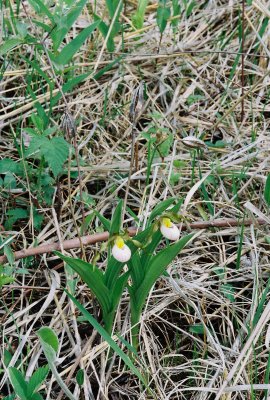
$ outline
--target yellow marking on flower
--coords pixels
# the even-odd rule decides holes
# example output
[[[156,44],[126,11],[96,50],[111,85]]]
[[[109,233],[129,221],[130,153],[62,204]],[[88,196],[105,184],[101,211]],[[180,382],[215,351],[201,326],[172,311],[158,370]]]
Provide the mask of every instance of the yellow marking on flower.
[[[120,249],[124,249],[123,248],[125,244],[123,239],[121,238],[123,237],[118,236],[115,241],[115,245]]]
[[[170,219],[171,218],[162,218],[162,223],[165,227],[170,228],[171,228],[173,224],[172,223]]]

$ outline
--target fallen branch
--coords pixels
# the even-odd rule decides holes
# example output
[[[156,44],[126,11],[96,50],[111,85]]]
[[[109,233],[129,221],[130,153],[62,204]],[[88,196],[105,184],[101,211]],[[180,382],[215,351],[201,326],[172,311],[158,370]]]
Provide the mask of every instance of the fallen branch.
[[[265,225],[268,223],[263,219],[259,218],[255,220],[248,219],[243,222],[236,219],[219,219],[212,221],[206,221],[196,222],[181,226],[181,231],[200,229],[213,228],[220,228],[240,226],[243,224],[246,226],[253,224],[261,225]],[[80,248],[80,240],[83,245],[87,245],[94,244],[98,242],[103,242],[108,240],[109,236],[109,232],[106,232],[83,236],[80,239],[76,238],[68,240],[63,241],[62,245],[64,250],[68,250],[78,248]],[[30,256],[34,256],[42,254],[50,253],[56,250],[60,250],[60,242],[55,242],[57,243],[46,244],[35,247],[22,250],[14,252],[13,255],[15,260],[25,258]],[[128,232],[131,237],[136,235],[136,228],[129,228]],[[0,257],[0,265],[7,261],[7,257],[5,255]]]

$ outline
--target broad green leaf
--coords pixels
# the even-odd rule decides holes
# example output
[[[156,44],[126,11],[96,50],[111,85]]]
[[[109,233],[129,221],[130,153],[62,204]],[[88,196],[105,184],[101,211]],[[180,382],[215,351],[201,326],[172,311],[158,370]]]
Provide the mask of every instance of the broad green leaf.
[[[173,17],[179,16],[180,18],[181,8],[181,7],[179,3],[179,0],[172,0]],[[179,22],[179,21],[178,17],[177,19],[173,19],[171,22],[171,24],[173,27],[174,30],[177,26]]]
[[[270,174],[269,174],[266,181],[264,193],[264,197],[266,202],[269,207],[270,205]]]
[[[116,282],[113,289],[112,299],[113,311],[115,311],[117,307],[120,302],[121,297],[127,282],[128,278],[130,274],[128,270],[127,272],[120,276]]]
[[[11,395],[3,398],[3,400],[15,400],[16,395],[14,394]]]
[[[128,263],[129,270],[132,278],[133,283],[138,287],[142,281],[144,276],[144,270],[142,264],[143,261],[144,263],[144,260],[141,260],[140,256],[138,252],[135,252],[132,256]]]
[[[106,286],[107,286],[109,290],[112,290],[118,277],[120,273],[123,268],[123,263],[122,263],[118,261],[113,257],[110,257],[108,260],[107,266],[106,270],[104,274],[104,282]]]
[[[163,201],[158,203],[158,204],[152,211],[149,217],[149,222],[152,222],[155,218],[159,216],[168,208],[174,203],[176,199],[174,198],[169,198]]]
[[[58,344],[58,339],[56,335],[52,329],[48,327],[42,327],[37,333],[44,353],[50,366],[55,363],[56,359],[56,351],[58,350],[59,342]]]
[[[13,252],[11,249],[12,248],[8,245],[5,245],[4,248],[4,254],[6,257],[10,265],[12,265],[13,264],[15,260]]]
[[[195,234],[190,234],[181,238],[179,241],[172,245],[167,247],[159,252],[158,254],[153,257],[149,264],[143,281],[139,288],[136,291],[136,301],[138,305],[142,307],[152,287],[156,281],[163,273],[168,266],[173,260],[177,255],[192,238]]]
[[[15,279],[11,277],[6,275],[1,275],[0,273],[0,290],[4,285],[14,282]]]
[[[131,360],[115,342],[102,326],[98,323],[88,311],[73,297],[70,293],[66,291],[67,294],[71,299],[80,311],[88,321],[99,333],[108,344],[124,362],[131,371],[132,372],[136,375],[145,386],[147,386],[145,379],[143,377],[139,371],[132,362]]]
[[[28,382],[28,384],[27,391],[29,396],[32,396],[39,388],[42,384],[44,380],[45,380],[47,376],[49,371],[49,367],[47,366],[42,366],[44,367],[39,367],[33,374],[30,378]]]
[[[104,228],[108,231],[110,231],[111,222],[107,219],[101,214],[99,212],[95,211],[96,216],[98,217],[102,224]]]
[[[162,5],[158,7],[157,12],[157,24],[161,33],[163,33],[166,27],[168,20],[170,17],[170,8],[163,5]]]
[[[11,39],[7,39],[4,43],[0,45],[0,57],[1,57],[10,51],[14,48],[22,43],[22,40],[18,38],[9,38]]]
[[[54,331],[51,328],[47,327],[41,327],[37,333],[41,340],[51,346],[55,352],[56,354],[58,351],[59,345],[58,338]]]
[[[0,161],[0,174],[4,174],[8,172],[10,172],[19,175],[23,174],[23,166],[21,162],[17,162],[9,158],[5,158],[1,160]]]
[[[111,295],[108,289],[104,283],[104,277],[101,271],[97,268],[91,264],[84,261],[80,259],[74,259],[70,257],[65,256],[58,252],[55,252],[58,256],[68,264],[74,271],[80,275],[81,279],[85,282],[96,297],[102,309],[105,314],[109,313],[111,309]]]
[[[54,57],[53,56],[53,60],[56,64],[60,65],[64,65],[63,66],[69,63],[78,50],[82,47],[83,44],[86,40],[96,28],[99,24],[99,21],[97,21],[92,24],[86,28],[81,31],[74,39],[63,48],[58,56]]]
[[[40,0],[29,0],[30,5],[32,6],[37,13],[38,14],[43,14],[47,16],[50,21],[54,24],[55,22],[53,14],[50,11],[46,6],[44,1]]]
[[[43,400],[43,397],[39,394],[41,393],[34,393],[29,400]]]
[[[160,229],[153,234],[151,238],[151,242],[143,249],[142,260],[142,264],[144,271],[146,271],[148,267],[149,259],[150,261],[153,255],[163,236],[162,235],[160,231]]]
[[[79,369],[76,375],[76,380],[79,386],[82,386],[84,382],[84,371],[83,369]]]
[[[29,400],[27,393],[27,383],[26,383],[24,378],[20,371],[18,370],[14,367],[10,367],[9,370],[10,381],[11,381],[13,387],[15,392],[20,399],[23,400]]]
[[[3,362],[6,368],[8,367],[11,360],[13,356],[12,352],[11,354],[7,349],[4,349],[4,353]]]
[[[63,137],[55,137],[48,141],[46,146],[41,148],[41,152],[44,156],[44,157],[52,171],[54,176],[57,177],[57,176],[62,170],[64,162],[67,160],[69,153],[69,146],[68,144]]]
[[[71,9],[66,16],[64,26],[57,26],[57,28],[52,31],[51,35],[53,42],[55,51],[59,47],[62,42],[62,41],[70,29],[77,19],[81,13],[83,8],[87,2],[87,0],[79,0]]]
[[[157,151],[159,156],[164,157],[168,156],[170,151],[171,145],[172,147],[174,137],[173,133],[170,132],[164,140],[159,144],[157,144]]]
[[[53,173],[54,176],[56,177],[63,169],[64,162],[67,160],[69,153],[69,145],[63,137],[53,137],[51,140],[46,137],[42,136],[34,136],[31,141],[28,149],[26,153],[27,157],[33,156],[34,153],[38,152],[38,154],[43,155],[45,159]]]
[[[120,200],[116,208],[112,217],[112,220],[110,230],[110,236],[111,236],[120,232],[122,219],[122,212],[123,202],[124,201]]]

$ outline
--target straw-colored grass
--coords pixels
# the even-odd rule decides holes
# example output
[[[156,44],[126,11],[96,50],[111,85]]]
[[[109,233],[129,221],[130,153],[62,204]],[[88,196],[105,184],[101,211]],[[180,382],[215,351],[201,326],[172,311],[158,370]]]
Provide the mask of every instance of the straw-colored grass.
[[[135,130],[138,153],[138,170],[132,170],[127,200],[126,227],[135,226],[132,212],[138,216],[142,227],[153,207],[163,200],[173,196],[184,199],[183,211],[186,223],[229,218],[239,219],[239,227],[205,229],[192,245],[188,246],[168,269],[169,276],[160,279],[151,292],[142,318],[139,355],[141,368],[154,395],[147,392],[116,356],[110,368],[106,363],[108,347],[87,323],[80,322],[77,311],[62,288],[66,285],[66,274],[61,261],[51,253],[14,262],[12,266],[15,281],[2,287],[0,315],[1,349],[0,399],[12,392],[4,362],[4,349],[12,354],[10,365],[23,368],[27,376],[45,361],[36,333],[44,325],[52,327],[59,337],[60,347],[58,371],[77,399],[190,399],[197,400],[216,399],[231,400],[268,398],[269,382],[269,349],[265,344],[269,318],[269,210],[263,196],[266,179],[270,171],[269,152],[269,28],[262,33],[262,25],[270,18],[269,2],[260,0],[245,1],[244,49],[241,48],[242,1],[196,1],[189,16],[187,10],[192,2],[184,2],[175,34],[168,23],[159,47],[160,34],[156,21],[157,2],[150,2],[146,10],[144,27],[137,30],[131,24],[137,1],[126,1],[125,14],[120,16],[125,28],[123,35],[117,34],[115,53],[108,54],[102,36],[96,31],[75,56],[72,64],[76,75],[90,71],[90,76],[70,91],[52,109],[50,125],[60,128],[62,117],[67,105],[77,125],[77,146],[81,165],[79,182],[75,157],[72,156],[71,179],[66,175],[59,179],[60,197],[55,181],[52,205],[48,205],[37,199],[33,181],[15,175],[17,187],[1,188],[1,239],[12,237],[11,251],[16,251],[39,245],[77,238],[82,222],[80,188],[91,196],[93,202],[83,207],[86,219],[95,209],[109,219],[120,197],[125,199],[131,160],[132,129],[129,110],[135,91],[143,80],[145,87],[145,101]],[[19,46],[0,59],[5,65],[0,86],[1,159],[21,160],[22,141],[29,139],[25,128],[31,126],[30,115],[36,113],[35,104],[37,100],[49,112],[49,98],[60,92],[61,78],[55,76],[44,51],[35,52],[30,44]],[[27,1],[16,15],[16,2],[11,0],[2,5],[2,37],[12,35],[12,9],[16,19],[26,23],[39,36],[43,31],[30,23],[39,17]],[[153,159],[147,188],[148,147],[145,135],[151,123],[158,142],[166,139],[167,132],[173,133],[173,142],[167,155]],[[32,85],[35,101],[29,94],[27,79],[33,72],[22,56],[35,61],[51,80],[59,79],[51,94],[44,78]],[[118,310],[115,330],[130,341],[130,324],[126,293]],[[99,320],[99,311],[86,286],[78,279],[75,293],[79,301]],[[95,2],[90,1],[68,34],[67,42],[92,22],[91,9]],[[60,400],[66,398],[50,374],[43,389],[47,399]],[[30,215],[6,229],[7,212],[15,208],[28,209]],[[184,145],[182,139],[192,134],[207,144],[207,149],[194,150]],[[83,247],[87,260],[91,260],[101,248],[99,243]],[[83,234],[91,234],[101,231],[100,223],[93,217]],[[79,387],[74,377],[80,367],[86,371],[84,386]],[[31,211],[34,207],[43,219],[40,228],[34,228]],[[97,80],[92,77],[119,56],[123,57]],[[98,14],[107,17],[105,2],[98,2]],[[80,257],[83,251],[73,248],[69,255]],[[97,266],[104,267],[106,253],[102,253]],[[241,224],[245,217],[253,221],[248,227]],[[258,218],[266,220],[264,225],[255,224]],[[11,22],[9,33],[3,19]],[[194,186],[204,177],[202,186]]]

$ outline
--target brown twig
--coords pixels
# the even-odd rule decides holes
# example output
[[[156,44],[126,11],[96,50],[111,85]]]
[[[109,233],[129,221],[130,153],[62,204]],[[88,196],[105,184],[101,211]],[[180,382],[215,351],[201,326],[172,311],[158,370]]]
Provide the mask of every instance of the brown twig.
[[[236,219],[219,219],[211,221],[204,221],[196,222],[184,225],[181,227],[181,231],[185,231],[188,229],[194,230],[196,229],[219,228],[226,228],[244,225],[248,226],[254,223],[258,225],[265,225],[268,223],[263,219],[260,218],[256,219],[248,219],[243,222]],[[68,240],[63,241],[62,244],[64,250],[68,250],[78,248],[80,248],[80,239],[84,245],[88,245],[97,243],[107,241],[109,237],[109,232],[106,232],[83,236],[80,238],[76,238]],[[59,241],[54,243],[46,244],[34,248],[30,248],[18,251],[13,253],[14,259],[16,260],[32,256],[49,253],[60,249],[60,245]],[[128,232],[131,238],[136,235],[137,229],[135,228],[129,228]],[[0,257],[0,264],[4,263],[7,259],[5,255]]]

